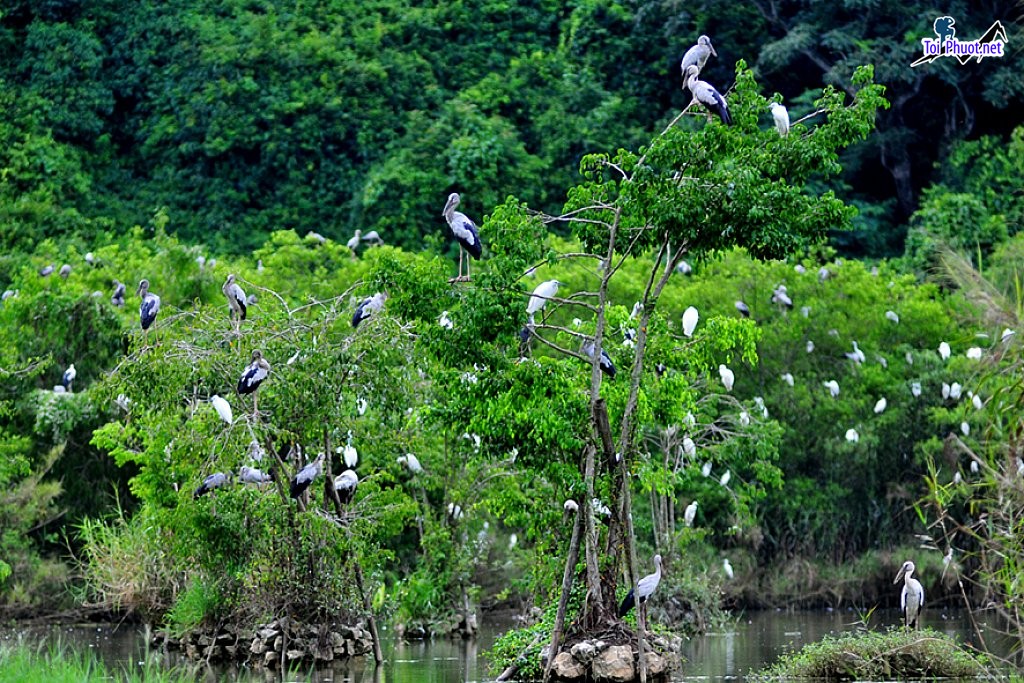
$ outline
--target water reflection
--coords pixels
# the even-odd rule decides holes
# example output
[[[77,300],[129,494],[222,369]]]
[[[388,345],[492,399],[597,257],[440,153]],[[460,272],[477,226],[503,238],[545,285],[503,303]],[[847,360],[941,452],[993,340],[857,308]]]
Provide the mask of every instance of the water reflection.
[[[493,644],[495,638],[510,627],[507,622],[485,622],[477,640],[441,639],[424,642],[397,642],[390,631],[382,632],[386,663],[378,669],[367,659],[339,661],[318,669],[306,669],[281,676],[273,670],[196,665],[171,652],[165,663],[182,666],[196,673],[196,679],[205,683],[256,683],[278,681],[301,683],[472,683],[491,680],[489,663],[483,655]],[[684,647],[685,666],[673,678],[674,682],[743,680],[747,674],[774,662],[779,655],[832,635],[856,629],[860,621],[857,611],[824,612],[757,612],[743,615],[727,631],[689,640]],[[110,668],[137,671],[160,655],[147,647],[144,631],[134,626],[110,627],[78,626],[0,632],[3,640],[22,638],[31,643],[61,641],[65,646],[96,652]],[[933,609],[925,612],[924,624],[969,644],[975,638],[966,614]],[[1011,642],[990,629],[983,632],[988,646],[1001,655],[1010,652]],[[875,630],[900,621],[897,612],[874,612],[870,625]]]

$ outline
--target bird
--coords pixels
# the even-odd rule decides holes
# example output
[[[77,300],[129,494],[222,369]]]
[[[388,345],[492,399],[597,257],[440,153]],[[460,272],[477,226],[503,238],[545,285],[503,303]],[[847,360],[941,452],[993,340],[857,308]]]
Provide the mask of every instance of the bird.
[[[222,420],[228,424],[232,424],[233,420],[233,414],[232,409],[228,401],[218,395],[212,395],[209,402],[211,403]]]
[[[831,273],[828,268],[823,266],[818,270],[818,276],[819,282],[823,282],[831,277]]]
[[[217,472],[206,477],[198,488],[193,492],[193,499],[197,499],[203,495],[215,489],[227,485],[230,481],[230,476],[222,472]]]
[[[740,411],[739,421],[741,426],[748,426],[750,423],[750,419],[748,411]]]
[[[723,560],[723,570],[729,580],[734,579],[734,571],[728,557]]]
[[[859,434],[855,429],[851,428],[846,431],[845,437],[848,442],[855,443],[859,442]]]
[[[634,320],[640,317],[644,310],[644,304],[640,301],[636,301],[633,306],[630,315],[630,320]]]
[[[694,457],[696,453],[696,445],[691,437],[688,436],[683,438],[682,445],[683,450],[687,457]]]
[[[696,65],[689,65],[686,71],[686,83],[693,96],[692,101],[698,102],[720,118],[725,125],[731,125],[732,121],[725,99],[713,86],[706,82],[698,79],[699,70]]]
[[[339,497],[341,504],[346,505],[350,502],[354,496],[359,480],[358,476],[354,470],[347,469],[335,477],[333,481],[334,487]]]
[[[773,303],[780,303],[790,309],[792,309],[794,305],[792,300],[789,296],[785,284],[779,284],[773,291],[770,301]]]
[[[950,345],[944,341],[940,343],[938,348],[938,352],[940,356],[943,361],[948,360],[951,354],[951,350]]]
[[[382,309],[387,298],[387,293],[379,292],[362,300],[357,307],[353,315],[351,324],[353,328],[357,328],[360,323],[370,318],[374,313],[378,312]]]
[[[907,628],[917,628],[919,616],[924,602],[924,592],[921,583],[912,576],[915,570],[914,562],[908,560],[904,562],[894,580],[894,585],[904,580],[904,585],[901,593],[900,604],[905,616],[905,624]]]
[[[727,392],[732,390],[734,383],[734,373],[725,364],[720,364],[718,367],[719,374],[722,382]]]
[[[38,274],[43,277],[47,277],[53,273],[55,269],[53,265],[49,264],[38,271]]]
[[[544,308],[548,300],[556,295],[559,288],[562,283],[556,279],[543,282],[535,288],[528,302],[526,311],[529,317],[530,324],[534,325],[534,316]]]
[[[475,259],[480,259],[482,252],[482,245],[479,238],[477,227],[472,220],[462,213],[455,210],[461,200],[459,193],[452,192],[449,196],[443,211],[443,215],[460,247],[459,274],[457,280],[463,280],[462,269],[463,255],[462,250],[466,251]],[[469,278],[469,265],[467,261],[465,280]]]
[[[970,424],[965,421],[960,424],[961,431],[965,436],[969,436],[970,432]]]
[[[660,582],[662,573],[662,559],[660,554],[656,554],[653,559],[656,569],[654,573],[645,576],[638,581],[635,588],[631,588],[620,605],[618,612],[620,618],[624,617],[637,603],[644,605],[657,588]]]
[[[114,306],[119,307],[123,307],[125,303],[125,296],[126,288],[124,284],[115,278],[113,281],[114,289],[111,299]]]
[[[781,379],[788,385],[793,388],[794,385],[794,378],[792,374],[787,372],[781,375]]]
[[[241,321],[246,320],[247,310],[247,298],[240,285],[235,282],[236,278],[235,274],[229,274],[221,289],[228,301],[232,316],[237,318]]]
[[[378,232],[375,230],[371,230],[361,236],[361,242],[369,243],[375,246],[380,246],[384,243]]]
[[[884,313],[886,318],[894,323],[899,324],[899,316],[894,311],[888,310]]]
[[[1000,336],[1000,341],[1005,342],[1017,333],[1013,329],[1009,328],[1005,328],[1002,332]]]
[[[731,471],[727,470],[720,478],[720,485],[724,487],[728,485],[731,479]]]
[[[977,410],[981,410],[983,407],[983,401],[978,394],[973,394],[971,399],[973,407]]]
[[[957,382],[955,382],[950,385],[949,398],[956,400],[959,400],[962,392],[962,385]]]
[[[737,300],[734,305],[737,311],[745,318],[749,318],[751,314],[749,307],[743,301]]]
[[[951,388],[948,383],[943,382],[941,389],[941,395],[944,400],[950,398],[950,392]]]
[[[571,499],[566,499],[563,504],[563,508],[564,512],[569,513],[575,514],[579,508],[578,504],[575,500]]]
[[[599,363],[601,371],[614,380],[616,373],[616,369],[609,355],[602,348]],[[583,344],[582,350],[587,357],[593,360],[595,355],[594,340],[589,340]]]
[[[355,402],[357,413],[360,416],[364,415],[369,406],[368,400],[358,396]]]
[[[970,472],[973,474],[977,474],[980,468],[977,460],[972,460],[970,464]]]
[[[19,290],[15,290],[7,289],[0,296],[0,302],[5,302],[9,299],[17,296]],[[122,303],[123,305],[123,298]]]
[[[245,484],[261,484],[271,482],[273,479],[272,475],[261,471],[260,469],[249,466],[242,466],[239,475],[239,481]]]
[[[347,241],[346,245],[351,251],[355,252],[359,245],[361,241],[362,235],[360,229],[356,229],[352,237]]]
[[[444,328],[450,330],[454,328],[454,324],[449,316],[449,312],[446,310],[444,310],[439,318],[439,325]]]
[[[709,461],[704,463],[701,470],[704,477],[710,477],[712,469],[712,463]]]
[[[452,523],[458,522],[463,516],[463,511],[460,505],[453,502],[450,502],[447,507],[449,521]]]
[[[686,527],[692,527],[698,507],[698,501],[693,501],[685,508],[684,517],[684,522]]]
[[[887,406],[887,400],[885,397],[881,397],[876,403],[874,407],[874,414],[880,414],[885,410]]]
[[[316,459],[305,466],[290,480],[290,497],[296,499],[305,491],[320,473],[324,455],[322,452]]]
[[[699,319],[699,314],[697,309],[690,305],[684,312],[682,318],[683,332],[686,337],[692,337],[694,331]]]
[[[982,356],[982,349],[978,347],[970,347],[965,354],[968,359],[975,360],[980,360]]]
[[[784,137],[788,135],[790,128],[790,120],[788,111],[784,105],[773,101],[769,106],[776,128],[780,136]]]
[[[814,351],[815,347],[814,342],[810,340],[808,340],[806,344],[806,351],[807,353],[811,353]]]
[[[270,364],[264,359],[261,351],[257,349],[252,351],[251,360],[250,364],[244,370],[238,382],[237,390],[240,395],[253,394],[254,413],[257,413],[257,398],[255,393],[269,374],[270,370]]]
[[[398,463],[404,465],[408,470],[414,474],[418,474],[424,471],[420,462],[415,454],[409,453],[404,454],[406,455],[400,456],[397,460]]]
[[[71,272],[72,268],[69,264],[65,264],[60,267],[59,274],[61,278],[66,280],[69,276]]]
[[[674,272],[684,275],[690,275],[692,272],[692,267],[686,260],[681,260],[677,265]]]
[[[358,453],[356,448],[352,444],[352,434],[350,430],[348,433],[348,439],[343,451],[343,459],[347,468],[351,469],[356,467],[358,463]]]
[[[325,244],[328,239],[319,233],[314,231],[308,231],[304,238],[314,240],[321,244]]]
[[[856,341],[852,341],[853,351],[849,352],[845,354],[847,358],[858,364],[863,363],[866,359],[865,354],[860,350]]]
[[[687,81],[688,68],[694,65],[697,69],[697,73],[703,70],[709,56],[717,56],[710,39],[707,35],[701,35],[698,39],[697,43],[688,49],[681,60],[681,73],[685,81]]]
[[[61,384],[67,392],[72,392],[72,383],[77,374],[74,364],[72,362],[62,375]]]
[[[160,297],[149,291],[150,284],[148,279],[141,279],[136,293],[141,297],[140,310],[140,323],[143,330],[148,330],[155,320],[160,309],[161,302]]]

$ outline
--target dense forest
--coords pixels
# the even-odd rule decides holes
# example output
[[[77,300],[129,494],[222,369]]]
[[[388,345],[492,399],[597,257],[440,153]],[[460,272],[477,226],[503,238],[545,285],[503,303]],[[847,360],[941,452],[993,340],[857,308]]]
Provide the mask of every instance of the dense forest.
[[[931,597],[1019,606],[1024,548],[1014,527],[1024,504],[1021,259],[1024,254],[1024,87],[1021,51],[964,65],[947,60],[912,69],[936,12],[924,3],[783,3],[453,2],[55,2],[6,2],[0,17],[0,244],[0,606],[16,617],[82,605],[132,612],[179,633],[216,621],[257,622],[286,613],[313,620],[379,617],[422,631],[468,629],[478,607],[541,607],[545,634],[562,629],[553,606],[566,599],[578,627],[603,620],[655,551],[665,557],[667,589],[691,616],[664,608],[662,620],[701,629],[731,606],[891,604],[891,575],[913,554]],[[678,63],[700,34],[711,36],[716,52],[699,75],[726,95],[734,125],[703,115],[683,86]],[[964,40],[1003,20],[1011,44],[1021,39],[1019,7],[995,3],[946,3]],[[485,251],[466,278],[442,208],[453,191],[477,226]],[[255,394],[240,394],[239,378],[258,349],[271,367]],[[244,321],[232,314],[222,289],[230,274],[251,297]],[[161,301],[155,324],[140,330],[143,278]],[[788,136],[777,133],[767,104],[782,101],[794,122]],[[359,479],[351,497],[335,493],[346,468]],[[535,637],[525,631],[503,644],[510,658]],[[289,496],[289,482],[308,470],[315,485]],[[573,569],[588,598],[559,584]]]

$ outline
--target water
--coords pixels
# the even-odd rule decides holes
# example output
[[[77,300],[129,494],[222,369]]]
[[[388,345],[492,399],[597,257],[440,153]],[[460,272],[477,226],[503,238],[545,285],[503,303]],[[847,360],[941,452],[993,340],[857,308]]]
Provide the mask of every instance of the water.
[[[818,640],[825,636],[855,629],[860,619],[854,611],[766,612],[746,613],[724,632],[695,638],[685,644],[683,654],[687,661],[672,679],[678,683],[740,680],[748,673],[773,663],[780,654]],[[428,642],[398,643],[389,630],[382,633],[386,663],[376,672],[371,660],[336,662],[331,667],[285,677],[284,681],[299,683],[468,683],[493,680],[485,654],[497,636],[510,627],[507,622],[485,622],[478,638],[474,642],[443,638]],[[19,634],[30,642],[58,640],[73,649],[94,651],[111,668],[125,669],[140,668],[148,657],[159,656],[147,649],[143,631],[134,626],[65,626],[33,630]],[[182,664],[196,671],[197,680],[212,683],[230,682],[245,683],[280,680],[273,672],[243,668],[207,667],[186,662],[172,654],[168,664]],[[924,613],[924,625],[956,637],[963,643],[973,642],[974,637],[966,613],[933,609]],[[1009,653],[1010,643],[986,628],[984,635],[989,646],[999,654]],[[892,611],[874,613],[871,622],[872,629],[899,622],[899,615]],[[4,641],[19,637],[18,632],[4,631],[0,635]]]

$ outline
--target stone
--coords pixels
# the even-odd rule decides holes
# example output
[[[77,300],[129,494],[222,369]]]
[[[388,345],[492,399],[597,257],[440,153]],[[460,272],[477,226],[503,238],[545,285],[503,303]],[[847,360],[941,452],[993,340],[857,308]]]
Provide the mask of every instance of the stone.
[[[264,640],[270,640],[279,635],[279,631],[275,628],[264,628],[257,631],[257,635]]]
[[[572,656],[578,661],[585,665],[590,663],[597,654],[597,650],[593,643],[589,641],[582,641],[572,646],[570,651]]]
[[[612,645],[595,657],[592,663],[592,678],[598,683],[606,682],[611,683],[630,683],[636,675],[633,660],[633,652],[631,647],[624,645]]]
[[[573,655],[568,652],[562,651],[555,658],[552,664],[552,674],[558,679],[571,681],[585,678],[586,670],[585,666],[575,659]]]
[[[270,651],[264,652],[264,657],[263,662],[264,666],[270,667],[275,666],[278,662],[278,656],[276,652]]]
[[[249,649],[250,653],[257,655],[262,654],[267,651],[267,647],[266,643],[262,638],[257,637],[253,639]]]
[[[291,661],[304,659],[306,655],[305,651],[297,649],[289,649],[286,654],[287,659]]]
[[[654,652],[647,652],[645,656],[646,667],[648,675],[653,676],[658,676],[664,674],[668,668],[665,658]]]

